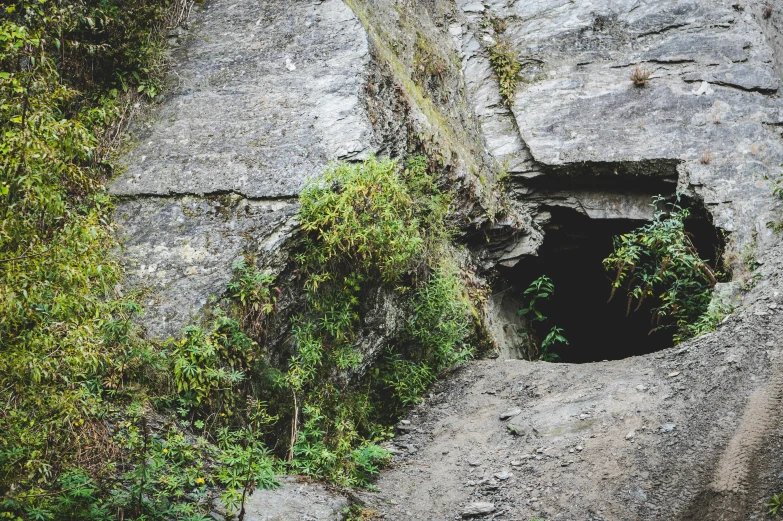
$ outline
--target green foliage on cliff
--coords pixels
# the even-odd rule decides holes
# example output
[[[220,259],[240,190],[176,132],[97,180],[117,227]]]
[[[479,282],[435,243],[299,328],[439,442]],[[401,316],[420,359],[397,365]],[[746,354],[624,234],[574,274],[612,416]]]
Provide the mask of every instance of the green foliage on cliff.
[[[490,64],[495,72],[499,83],[500,92],[504,105],[511,106],[514,102],[514,96],[516,92],[516,88],[519,81],[522,68],[515,50],[511,44],[506,40],[500,39],[497,43],[490,48],[489,53]]]
[[[111,205],[101,186],[111,169],[110,156],[119,124],[133,102],[131,94],[139,92],[152,96],[158,91],[162,42],[160,30],[174,2],[101,0],[22,0],[5,2],[0,9],[0,249],[0,403],[0,512],[6,519],[47,519],[185,518],[196,512],[176,499],[189,482],[171,482],[172,454],[176,449],[181,476],[194,475],[204,466],[204,458],[179,443],[181,433],[175,424],[153,435],[142,420],[125,409],[148,399],[147,389],[170,390],[166,354],[142,339],[132,321],[140,308],[120,293],[121,270],[108,252],[115,247],[109,218]]]
[[[292,354],[285,370],[268,365],[261,342],[280,293],[274,277],[245,263],[235,265],[235,280],[226,288],[235,305],[216,309],[210,320],[161,345],[149,342],[136,324],[142,309],[121,289],[122,271],[110,253],[116,246],[110,221],[111,203],[101,186],[112,172],[111,155],[136,94],[154,98],[161,88],[162,31],[171,12],[180,13],[184,1],[22,0],[3,4],[0,19],[0,304],[0,430],[0,514],[13,520],[130,519],[203,519],[218,488],[228,509],[241,509],[242,499],[251,488],[275,486],[275,475],[285,469],[350,485],[367,485],[389,455],[373,443],[388,436],[388,423],[426,387],[440,370],[471,356],[466,338],[472,329],[471,289],[449,246],[448,199],[438,188],[422,157],[401,168],[392,161],[370,160],[360,165],[337,165],[302,195],[302,221],[308,236],[296,263],[300,276],[291,291],[304,289],[307,302],[294,319]],[[357,347],[365,313],[378,288],[410,318],[403,320],[393,342],[368,361]]]
[[[434,174],[428,173],[425,159],[417,156],[401,170],[395,161],[370,159],[359,165],[340,164],[328,171],[322,179],[305,189],[300,198],[302,228],[308,232],[302,252],[296,256],[306,297],[306,308],[294,320],[295,353],[285,378],[296,403],[292,419],[292,469],[311,476],[324,477],[350,485],[364,485],[387,456],[371,444],[385,437],[384,418],[388,421],[399,408],[412,403],[440,370],[469,358],[473,349],[465,343],[471,328],[470,300],[464,278],[455,266],[448,245],[450,231],[444,223],[450,199],[435,186]],[[372,306],[400,307],[408,318],[382,353],[363,352],[357,344],[363,314]],[[356,376],[363,363],[365,376]]]
[[[611,297],[615,296],[617,290],[623,288],[627,298],[627,313],[640,310],[646,300],[652,303],[652,328],[677,327],[675,342],[683,341],[703,331],[711,323],[708,314],[713,288],[717,282],[716,276],[709,264],[699,256],[684,223],[689,215],[688,209],[673,205],[670,212],[656,211],[650,223],[630,233],[616,237],[612,254],[603,261],[606,269],[615,273]],[[656,205],[662,198],[653,201]]]

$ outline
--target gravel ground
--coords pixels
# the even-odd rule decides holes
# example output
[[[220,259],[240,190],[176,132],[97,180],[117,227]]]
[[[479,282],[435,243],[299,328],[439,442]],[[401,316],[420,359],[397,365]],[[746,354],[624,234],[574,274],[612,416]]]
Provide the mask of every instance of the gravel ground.
[[[394,466],[380,475],[377,493],[363,492],[359,498],[387,520],[443,520],[473,516],[522,521],[538,518],[549,520],[752,520],[765,518],[764,502],[783,486],[780,409],[783,387],[780,342],[783,331],[783,293],[780,280],[781,247],[766,254],[756,286],[739,301],[739,307],[715,332],[659,353],[615,361],[575,365],[498,359],[475,361],[443,378],[398,427],[399,433],[390,445],[395,454]]]

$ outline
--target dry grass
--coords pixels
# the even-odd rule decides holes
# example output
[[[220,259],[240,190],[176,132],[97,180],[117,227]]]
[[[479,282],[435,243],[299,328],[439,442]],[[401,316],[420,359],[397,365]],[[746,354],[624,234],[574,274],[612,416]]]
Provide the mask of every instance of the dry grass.
[[[710,164],[712,160],[712,156],[710,151],[705,149],[702,153],[700,160],[700,163],[705,165]]]
[[[645,87],[652,73],[646,66],[636,66],[636,67],[630,76],[630,79],[636,87]]]

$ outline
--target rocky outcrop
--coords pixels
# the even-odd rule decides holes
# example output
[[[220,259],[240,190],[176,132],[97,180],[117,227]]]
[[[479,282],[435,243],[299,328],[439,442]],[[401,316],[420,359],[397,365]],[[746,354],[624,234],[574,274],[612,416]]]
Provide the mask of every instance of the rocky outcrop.
[[[261,267],[280,268],[288,258],[284,244],[295,227],[296,197],[308,180],[319,175],[331,161],[363,159],[378,148],[362,99],[371,54],[366,34],[355,14],[340,0],[281,2],[269,1],[247,3],[209,2],[194,16],[188,38],[174,53],[171,79],[174,84],[163,103],[134,129],[135,148],[124,158],[127,168],[111,186],[111,192],[118,198],[117,213],[131,282],[145,288],[146,327],[153,336],[169,337],[193,320],[211,295],[222,293],[230,279],[232,262],[245,252],[255,254]]]
[[[720,509],[756,516],[763,495],[775,487],[770,437],[775,424],[757,418],[780,402],[775,372],[782,330],[778,317],[780,250],[767,222],[779,220],[780,206],[769,185],[783,162],[783,104],[778,95],[781,79],[781,17],[758,2],[667,0],[647,4],[632,1],[384,0],[263,1],[246,3],[208,0],[195,14],[187,35],[173,53],[172,86],[164,101],[135,127],[126,169],[112,185],[131,285],[141,288],[149,334],[166,338],[197,319],[211,296],[224,292],[234,260],[249,253],[261,268],[283,271],[296,237],[297,195],[333,161],[358,161],[374,153],[399,157],[411,151],[425,152],[442,171],[441,183],[455,191],[454,214],[473,259],[485,274],[539,253],[553,209],[569,208],[593,219],[647,219],[652,195],[682,193],[706,206],[716,226],[730,233],[732,257],[757,255],[764,266],[752,299],[714,334],[662,354],[593,366],[542,366],[515,361],[521,341],[518,294],[494,294],[486,307],[486,326],[504,358],[475,366],[490,376],[463,376],[452,403],[429,397],[432,408],[418,411],[426,423],[399,446],[427,446],[420,455],[387,474],[380,483],[388,519],[439,519],[452,517],[480,498],[491,498],[496,511],[574,519],[707,519]],[[512,105],[503,103],[488,51],[502,39],[510,43],[523,67]],[[387,331],[403,320],[396,303],[379,293],[359,337],[369,351],[380,352]],[[491,453],[492,473],[485,476],[461,460],[480,447]],[[524,493],[509,492],[507,479],[493,477],[506,470],[526,474]],[[505,409],[517,405],[524,413],[501,425],[486,408]],[[432,495],[423,500],[410,492],[411,475]],[[642,86],[629,77],[637,67],[651,73]],[[277,496],[258,492],[258,501],[278,501]],[[426,468],[435,458],[443,472]]]
[[[760,7],[725,1],[699,2],[660,2],[644,5],[633,2],[520,2],[459,0],[467,21],[461,28],[462,37],[466,79],[471,88],[472,100],[493,154],[499,161],[509,161],[522,200],[537,192],[542,204],[559,204],[559,191],[548,188],[563,176],[587,176],[584,199],[594,198],[596,178],[608,178],[598,194],[627,193],[653,176],[668,180],[671,194],[677,181],[680,189],[693,191],[710,209],[718,226],[732,233],[739,248],[758,240],[762,247],[773,242],[765,224],[777,216],[766,177],[775,177],[783,160],[780,120],[782,107],[776,95],[780,84],[773,47],[780,45],[773,21],[762,20],[768,27],[766,40],[759,30]],[[510,110],[500,105],[486,50],[501,38],[511,43],[523,64],[522,79]],[[646,85],[638,88],[628,79],[637,66],[651,73]],[[487,21],[492,18],[502,19],[505,30],[499,35]],[[659,185],[645,189],[648,195],[667,187]]]
[[[246,521],[342,521],[350,505],[347,499],[329,492],[324,486],[306,483],[298,483],[294,478],[284,478],[280,487],[270,490],[255,490],[248,497],[244,505]],[[215,509],[211,515],[215,520],[222,521],[227,518],[228,514],[220,504],[216,501]]]

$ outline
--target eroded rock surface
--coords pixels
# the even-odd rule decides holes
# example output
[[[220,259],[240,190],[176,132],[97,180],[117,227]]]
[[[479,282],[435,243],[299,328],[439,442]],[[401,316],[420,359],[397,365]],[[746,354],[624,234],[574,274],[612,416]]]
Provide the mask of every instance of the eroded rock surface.
[[[245,521],[342,521],[349,504],[347,499],[329,491],[324,486],[304,483],[298,483],[295,479],[285,478],[279,488],[271,490],[255,490],[247,499],[245,505]],[[218,505],[213,516],[225,519],[226,511]]]
[[[560,176],[609,177],[602,191],[626,193],[653,176],[679,181],[680,189],[694,191],[710,208],[718,226],[734,233],[734,240],[742,246],[758,241],[763,247],[774,242],[765,224],[776,215],[765,176],[776,176],[783,157],[779,71],[774,70],[781,38],[772,21],[762,18],[760,4],[723,1],[697,2],[564,2],[557,0],[534,2],[490,0],[482,2],[459,0],[468,22],[462,29],[465,72],[490,150],[500,161],[507,161],[524,197],[539,197],[543,204],[559,204],[560,190],[546,190]],[[522,79],[510,111],[500,104],[486,49],[502,38],[511,43],[523,64]],[[635,87],[628,77],[638,66],[652,73],[645,87]],[[505,21],[506,29],[498,35],[486,21],[489,14]],[[762,21],[767,37],[758,28]],[[647,193],[666,188],[650,187]]]
[[[172,336],[191,321],[211,295],[222,293],[231,276],[231,263],[245,252],[258,253],[260,265],[279,266],[288,258],[282,244],[292,233],[297,195],[309,179],[319,175],[334,160],[362,159],[374,150],[374,137],[361,100],[369,59],[367,35],[355,14],[340,0],[279,2],[270,0],[258,2],[209,1],[194,17],[189,37],[175,53],[172,79],[176,84],[148,121],[137,124],[133,139],[138,142],[124,160],[128,168],[111,186],[111,192],[120,198],[117,211],[131,283],[147,288],[145,323],[153,336]]]

